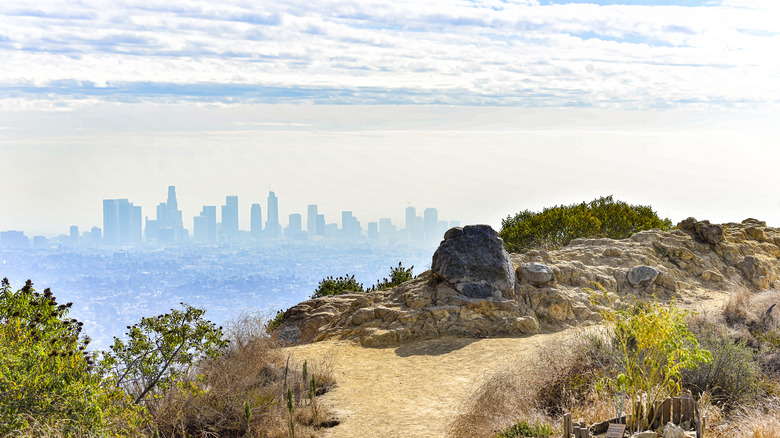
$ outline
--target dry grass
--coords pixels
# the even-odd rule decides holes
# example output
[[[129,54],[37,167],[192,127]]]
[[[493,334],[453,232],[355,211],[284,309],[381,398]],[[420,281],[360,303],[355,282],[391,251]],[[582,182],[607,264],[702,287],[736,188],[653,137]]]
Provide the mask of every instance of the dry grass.
[[[597,334],[590,330],[561,345],[545,350],[538,357],[527,357],[520,360],[512,369],[490,375],[461,407],[461,414],[447,427],[447,437],[472,438],[493,436],[521,420],[549,425],[556,434],[560,434],[562,412],[571,412],[574,419],[593,422],[614,416],[614,403],[610,398],[597,394],[593,386],[601,372],[601,366],[587,354],[586,343],[591,342]]]
[[[288,436],[287,422],[289,417],[285,396],[288,387],[295,392],[295,436],[303,438],[316,436],[320,427],[333,418],[325,406],[317,406],[317,416],[307,396],[308,385],[304,388],[301,375],[301,364],[289,364],[289,358],[283,355],[280,345],[265,333],[265,317],[255,314],[246,314],[227,326],[226,333],[231,342],[230,346],[223,356],[216,360],[203,363],[189,381],[170,391],[160,400],[152,414],[162,437],[190,436],[209,437],[258,437],[279,438]],[[335,383],[326,361],[308,364],[309,375],[314,375],[317,383],[318,394],[322,394]],[[247,402],[251,410],[251,417],[248,423],[245,411]]]
[[[596,330],[591,329],[572,339],[567,344],[548,349],[540,356],[521,360],[511,369],[488,376],[483,383],[462,406],[460,415],[449,425],[447,436],[458,438],[492,437],[520,420],[549,424],[558,436],[561,431],[561,412],[571,412],[573,420],[591,423],[615,417],[615,402],[609,394],[595,392],[594,386],[604,366],[609,366]],[[749,347],[745,352],[761,363],[763,371],[757,377],[758,395],[725,411],[722,401],[705,392],[700,395],[700,409],[707,418],[707,435],[716,438],[780,438],[780,351],[774,343],[780,342],[780,306],[766,314],[771,305],[780,302],[780,291],[753,293],[744,288],[735,290],[720,315],[695,316],[688,322],[693,333],[708,333],[712,336],[740,340]]]

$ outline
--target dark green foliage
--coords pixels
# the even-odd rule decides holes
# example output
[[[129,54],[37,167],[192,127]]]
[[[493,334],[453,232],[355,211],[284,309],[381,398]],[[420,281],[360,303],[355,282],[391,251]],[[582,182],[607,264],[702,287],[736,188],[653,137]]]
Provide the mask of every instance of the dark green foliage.
[[[560,247],[577,238],[603,238],[624,239],[639,231],[655,228],[666,230],[673,228],[670,219],[660,219],[650,206],[630,205],[624,202],[613,200],[612,196],[597,198],[591,202],[546,208],[541,212],[533,212],[526,210],[503,220],[500,234],[509,252],[524,252],[534,249],[547,249]]]
[[[266,325],[266,333],[271,334],[281,325],[284,320],[284,316],[285,312],[281,310],[278,310],[274,318],[269,320]]]
[[[83,324],[75,319],[66,318],[72,303],[58,304],[55,297],[48,288],[41,295],[32,288],[32,282],[28,280],[23,288],[13,293],[7,279],[3,279],[0,289],[0,436],[18,432],[29,435],[37,435],[53,427],[61,436],[106,435],[126,436],[136,434],[145,421],[144,410],[132,405],[124,393],[113,386],[111,381],[103,377],[96,368],[93,355],[86,350],[90,338],[80,336]]]
[[[132,395],[136,403],[140,402],[150,393],[164,392],[171,384],[181,380],[200,359],[208,357],[216,358],[227,344],[223,337],[222,328],[202,318],[206,310],[196,308],[181,302],[182,310],[173,309],[170,313],[148,318],[142,318],[140,323],[128,327],[127,341],[115,337],[114,343],[104,359],[103,366],[114,369],[118,387],[125,388],[128,393]]]
[[[310,298],[317,298],[334,295],[339,295],[348,292],[365,292],[363,285],[355,280],[354,275],[346,276],[334,278],[330,276],[322,280],[315,291]]]
[[[542,438],[551,437],[553,433],[549,425],[538,423],[530,423],[525,420],[523,420],[496,435],[495,438],[514,438],[519,437]]]
[[[381,281],[377,281],[377,284],[373,286],[369,291],[378,291],[388,289],[402,284],[415,278],[413,274],[414,265],[407,269],[403,267],[400,261],[397,267],[391,267],[389,281],[387,277]]]
[[[754,350],[746,346],[744,342],[729,335],[724,328],[711,323],[703,322],[693,327],[694,333],[703,348],[709,351],[712,355],[712,362],[700,364],[698,368],[684,370],[682,374],[684,387],[691,390],[695,395],[706,391],[712,395],[714,402],[722,406],[731,407],[750,400],[755,397],[759,389],[759,367]]]

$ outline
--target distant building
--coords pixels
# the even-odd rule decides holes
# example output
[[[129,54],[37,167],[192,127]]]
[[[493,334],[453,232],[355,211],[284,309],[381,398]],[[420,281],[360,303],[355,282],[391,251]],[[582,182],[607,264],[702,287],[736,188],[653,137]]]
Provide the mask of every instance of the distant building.
[[[69,231],[70,244],[74,246],[78,246],[79,242],[79,231],[78,226],[74,225],[70,226]],[[35,241],[34,244],[35,246]]]
[[[99,246],[102,241],[102,233],[100,228],[98,227],[92,227],[90,231],[90,239],[92,246]]]
[[[324,236],[325,234],[325,219],[323,214],[317,214],[316,219],[316,235],[319,236]]]
[[[310,239],[312,239],[319,234],[317,232],[317,227],[318,207],[316,204],[310,204],[307,208],[307,233]]]
[[[369,222],[368,224],[367,235],[368,240],[377,241],[379,240],[378,222]]]
[[[200,242],[217,242],[217,235],[216,206],[203,206],[200,215],[193,218],[193,240]]]
[[[380,241],[387,243],[396,241],[397,237],[397,231],[390,218],[380,218],[378,225],[378,229],[379,237]]]
[[[167,201],[159,204],[156,209],[156,220],[150,220],[146,218],[145,236],[147,241],[156,241],[160,243],[173,243],[187,240],[187,233],[183,226],[182,212],[178,208],[178,204],[175,191],[175,186],[169,186]],[[104,234],[106,233],[104,228]]]
[[[285,230],[285,238],[292,240],[306,240],[307,234],[302,229],[302,218],[300,214],[295,213],[289,215],[288,220],[288,226]]]
[[[238,196],[225,196],[225,205],[222,206],[222,221],[220,229],[220,240],[235,240],[238,235]]]
[[[135,206],[126,199],[107,199],[103,201],[103,241],[104,245],[121,245],[140,242],[142,233],[141,230],[141,206]]]
[[[250,220],[250,233],[253,238],[257,238],[261,237],[262,231],[262,211],[260,203],[255,203],[251,205]]]
[[[281,237],[282,228],[279,222],[278,199],[273,191],[270,191],[267,199],[267,212],[268,218],[266,223],[265,232],[268,239],[275,239]]]
[[[355,241],[360,239],[362,231],[359,221],[352,215],[352,211],[342,211],[342,239],[348,241]]]
[[[38,250],[46,249],[49,245],[48,240],[46,237],[42,236],[33,236],[33,249]]]
[[[6,231],[0,232],[0,247],[5,248],[24,249],[28,249],[30,245],[30,241],[28,237],[26,237],[22,231],[8,230],[10,231]]]
[[[441,236],[439,235],[438,218],[438,211],[434,208],[426,208],[424,211],[424,243],[428,246],[438,243]]]

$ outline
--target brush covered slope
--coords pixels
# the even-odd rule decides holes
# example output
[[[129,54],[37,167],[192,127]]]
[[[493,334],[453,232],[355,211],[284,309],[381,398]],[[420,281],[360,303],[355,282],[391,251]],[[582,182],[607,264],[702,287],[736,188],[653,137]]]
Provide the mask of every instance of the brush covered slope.
[[[650,230],[637,233],[626,239],[576,239],[558,250],[534,250],[521,254],[507,254],[499,234],[484,224],[450,229],[434,255],[431,269],[413,280],[388,290],[365,293],[348,293],[305,301],[287,310],[277,333],[284,340],[295,343],[337,338],[358,339],[364,347],[383,347],[411,341],[445,336],[474,337],[510,336],[555,331],[569,326],[600,321],[600,308],[622,301],[655,297],[662,299],[703,299],[713,292],[736,287],[757,291],[780,286],[780,230],[754,219],[748,219],[740,223],[714,224],[689,218],[670,231]]]

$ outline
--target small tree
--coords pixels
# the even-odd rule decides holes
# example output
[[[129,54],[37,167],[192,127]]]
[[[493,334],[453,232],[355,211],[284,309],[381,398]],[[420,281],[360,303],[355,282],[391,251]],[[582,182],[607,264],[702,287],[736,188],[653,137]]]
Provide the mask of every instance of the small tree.
[[[40,427],[56,435],[71,436],[89,435],[102,436],[137,436],[146,420],[144,410],[132,404],[124,392],[116,388],[100,374],[95,365],[93,355],[86,349],[90,338],[80,335],[83,323],[67,316],[72,303],[59,304],[50,289],[45,289],[42,294],[35,291],[30,280],[18,291],[12,292],[8,279],[4,278],[0,284],[0,436],[12,435],[21,431],[22,436],[38,435],[41,431],[34,429]]]
[[[700,348],[697,339],[689,330],[685,320],[689,316],[689,312],[678,309],[674,303],[664,305],[657,302],[646,303],[640,302],[628,309],[615,311],[605,311],[604,316],[609,328],[615,354],[615,362],[617,373],[613,373],[604,378],[601,385],[612,389],[618,398],[627,395],[631,402],[632,408],[638,404],[643,408],[639,411],[647,412],[663,397],[680,394],[681,371],[711,361],[711,353]],[[638,430],[642,423],[639,412],[634,412],[631,425],[634,430]],[[616,401],[618,417],[622,414],[622,406]]]
[[[199,359],[207,357],[216,358],[227,344],[223,337],[222,328],[203,318],[205,310],[181,303],[183,310],[172,309],[170,313],[148,318],[142,318],[140,323],[128,327],[127,340],[115,338],[110,351],[106,353],[103,365],[114,369],[117,387],[123,387],[132,395],[136,404],[142,402],[148,394],[165,390],[193,367]]]

